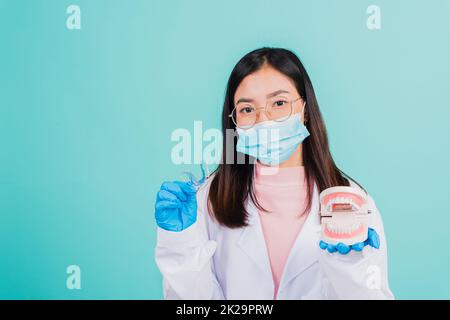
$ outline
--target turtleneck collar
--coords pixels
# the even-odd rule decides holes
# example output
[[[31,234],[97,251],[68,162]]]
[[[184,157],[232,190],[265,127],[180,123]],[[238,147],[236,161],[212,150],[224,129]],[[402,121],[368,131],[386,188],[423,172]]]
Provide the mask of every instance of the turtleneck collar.
[[[255,184],[274,186],[303,186],[305,183],[305,167],[301,166],[283,167],[285,168],[274,167],[262,164],[258,160],[255,163]]]

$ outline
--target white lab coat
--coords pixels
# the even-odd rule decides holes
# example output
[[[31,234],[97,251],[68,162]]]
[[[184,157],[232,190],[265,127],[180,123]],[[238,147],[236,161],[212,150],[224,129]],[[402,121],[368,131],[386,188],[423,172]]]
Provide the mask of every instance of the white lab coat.
[[[228,228],[220,225],[209,214],[206,206],[209,187],[212,177],[197,191],[198,210],[196,223],[181,232],[171,232],[157,227],[157,243],[155,251],[155,260],[163,276],[163,291],[165,299],[234,299],[238,300],[257,299],[274,299],[274,286],[269,259],[257,209],[249,199],[246,204],[249,214],[249,226],[237,229]],[[387,262],[387,246],[381,217],[372,197],[368,194],[368,203],[371,210],[371,225],[380,235],[380,249],[367,246],[360,252],[351,251],[346,255],[331,253],[319,247],[320,235],[319,194],[315,184],[312,206],[304,225],[295,242],[286,263],[280,282],[276,299],[393,299],[394,297],[388,285]],[[352,182],[353,187],[359,187]]]

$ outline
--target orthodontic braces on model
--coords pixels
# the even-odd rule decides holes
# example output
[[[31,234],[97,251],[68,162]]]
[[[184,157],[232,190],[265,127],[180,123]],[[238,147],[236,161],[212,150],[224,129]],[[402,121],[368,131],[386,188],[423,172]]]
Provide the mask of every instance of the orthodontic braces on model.
[[[344,186],[338,186],[323,190],[320,194],[320,208],[322,241],[320,243],[321,249],[326,249],[330,252],[338,251],[343,254],[348,253],[352,248],[356,251],[361,251],[364,246],[368,244],[375,248],[379,248],[379,237],[375,230],[369,227],[369,219],[371,211],[368,208],[366,195],[363,191],[352,187]]]

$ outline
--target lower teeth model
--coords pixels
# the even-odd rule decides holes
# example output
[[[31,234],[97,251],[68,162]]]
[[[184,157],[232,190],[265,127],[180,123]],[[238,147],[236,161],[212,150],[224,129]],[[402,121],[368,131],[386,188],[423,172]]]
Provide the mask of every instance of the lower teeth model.
[[[320,194],[320,209],[322,224],[322,240],[328,243],[336,245],[341,242],[347,245],[351,245],[359,242],[363,242],[367,239],[368,231],[368,215],[371,211],[367,209],[366,194],[362,191],[353,187],[339,186],[330,188],[323,190]]]

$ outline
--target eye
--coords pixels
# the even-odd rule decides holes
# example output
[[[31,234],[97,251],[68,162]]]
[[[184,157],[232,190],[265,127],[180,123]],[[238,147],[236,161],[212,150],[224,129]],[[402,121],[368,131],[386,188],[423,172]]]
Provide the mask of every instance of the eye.
[[[282,108],[287,106],[288,102],[284,100],[278,100],[273,103],[273,107],[278,108]]]
[[[256,111],[255,110],[253,107],[249,106],[242,106],[238,111],[240,114],[247,115]]]

